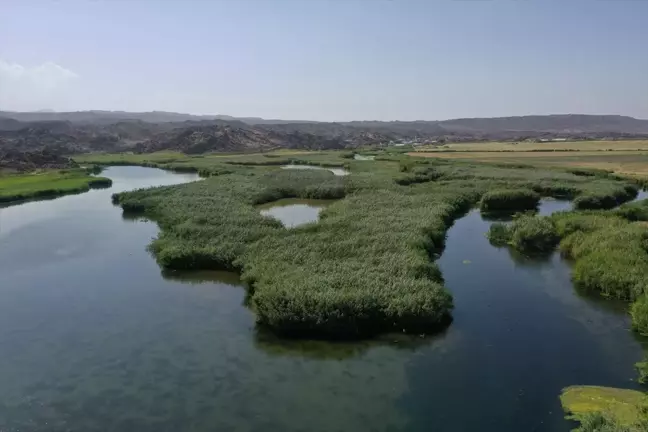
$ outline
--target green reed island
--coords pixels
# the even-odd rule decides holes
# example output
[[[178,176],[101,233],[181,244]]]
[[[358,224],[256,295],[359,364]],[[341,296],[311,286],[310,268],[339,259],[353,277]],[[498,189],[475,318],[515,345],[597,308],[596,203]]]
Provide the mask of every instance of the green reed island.
[[[417,334],[431,333],[449,322],[453,305],[451,294],[443,287],[443,279],[434,261],[443,249],[446,232],[456,218],[476,205],[486,212],[528,210],[534,208],[541,197],[565,197],[603,203],[604,208],[611,199],[618,204],[636,197],[638,185],[605,172],[581,170],[577,172],[544,168],[466,163],[408,157],[398,153],[382,153],[373,161],[355,161],[343,152],[322,152],[289,156],[280,154],[185,157],[152,163],[162,168],[200,172],[208,178],[201,182],[122,193],[113,198],[127,212],[140,212],[157,221],[163,231],[150,246],[161,266],[167,270],[206,269],[234,270],[241,273],[249,288],[249,302],[259,323],[281,334],[329,338],[362,338],[393,331]],[[320,222],[289,229],[274,219],[262,216],[255,206],[285,198],[338,199],[321,213]],[[279,167],[295,163],[349,168],[350,176],[336,176],[325,170],[284,170]]]
[[[79,168],[56,170],[43,170],[30,173],[0,173],[0,203],[7,203],[33,199],[51,198],[63,195],[86,192],[92,188],[109,187],[112,183],[111,179],[89,175],[97,170],[93,168],[84,169]]]

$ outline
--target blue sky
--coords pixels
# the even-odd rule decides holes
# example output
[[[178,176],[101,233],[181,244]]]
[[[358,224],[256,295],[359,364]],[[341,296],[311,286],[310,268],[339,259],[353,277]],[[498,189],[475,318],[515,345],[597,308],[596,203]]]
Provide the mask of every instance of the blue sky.
[[[363,119],[394,120],[436,119],[560,113],[624,114],[648,119],[648,0],[411,1],[403,0],[201,0],[122,0],[100,1],[0,0],[0,109],[23,110],[53,109],[60,110],[103,109],[137,111],[159,110],[288,119],[341,120]]]

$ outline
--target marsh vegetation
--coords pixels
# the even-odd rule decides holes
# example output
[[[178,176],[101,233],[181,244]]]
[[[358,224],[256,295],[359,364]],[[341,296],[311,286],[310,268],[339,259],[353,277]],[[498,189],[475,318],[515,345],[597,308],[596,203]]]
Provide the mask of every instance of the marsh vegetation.
[[[93,188],[109,187],[113,182],[108,178],[89,175],[98,171],[91,167],[87,169],[45,170],[27,174],[14,174],[0,175],[0,203],[52,197],[68,194],[85,192]]]
[[[235,426],[284,430],[312,429],[312,418],[325,407],[336,414],[314,430],[361,429],[369,425],[372,430],[480,430],[485,419],[501,431],[530,430],[542,422],[550,431],[566,431],[557,396],[560,388],[581,382],[625,386],[641,353],[625,324],[625,311],[613,311],[572,290],[567,265],[555,257],[539,260],[492,249],[483,235],[489,224],[475,208],[489,190],[530,190],[544,197],[591,192],[593,184],[625,187],[625,181],[611,176],[591,177],[560,170],[544,170],[463,163],[418,163],[398,154],[384,154],[376,162],[350,161],[350,176],[337,177],[328,172],[282,170],[279,165],[235,165],[227,162],[241,156],[187,158],[182,169],[229,170],[198,182],[116,194],[115,202],[139,215],[136,222],[126,222],[109,203],[109,190],[11,209],[3,213],[4,271],[9,290],[2,290],[3,336],[12,355],[5,358],[3,381],[10,385],[9,418],[15,428],[38,422],[100,431],[107,423],[159,431],[159,423],[183,422],[189,409],[197,431]],[[436,290],[455,321],[433,337],[422,338],[446,322],[426,322],[421,332],[404,320],[399,322],[411,335],[385,321],[381,310],[399,302],[412,309],[421,304],[423,318],[444,309],[427,310],[415,288]],[[330,196],[336,198],[321,213],[321,221],[288,229],[280,221],[260,215],[260,204],[275,205],[283,197]],[[162,173],[161,179],[197,180],[195,175],[186,176],[140,168],[118,167],[105,171],[128,174],[132,180],[116,177],[117,191],[157,184],[144,178],[133,182],[142,173]],[[644,209],[637,202],[609,211],[640,225]],[[374,313],[355,334],[347,317],[329,316],[333,311]],[[33,316],[22,311],[42,307],[44,316],[65,316],[65,320],[51,320],[46,328],[33,326]],[[418,172],[433,172],[436,179],[400,185],[398,179]],[[364,337],[398,330],[369,341],[336,343],[312,340]],[[170,260],[161,273],[143,247],[157,234],[151,248],[158,260]],[[58,411],[34,409],[31,401],[65,407],[74,416],[64,416]],[[176,380],[191,383],[169,400],[168,385]],[[557,201],[540,200],[539,213],[566,207]],[[244,285],[235,276],[211,271],[228,267],[243,275]],[[78,341],[62,352],[57,346],[70,338]],[[56,342],[24,345],[25,337]],[[154,423],[147,415],[152,406],[161,408]],[[476,408],[474,416],[461,416],[467,404]],[[32,223],[44,215],[54,215],[48,222]],[[431,409],[448,415],[430,418]],[[331,153],[329,163],[338,163],[338,154]],[[284,338],[288,334],[309,337],[305,339]],[[476,385],[458,387],[460,379]],[[50,363],[69,365],[48,370]],[[365,310],[350,301],[366,302]],[[247,155],[250,160],[274,159]]]
[[[343,178],[322,170],[282,170],[283,156],[207,157],[182,161],[188,168],[207,169],[211,166],[228,166],[230,171],[196,184],[152,189],[121,194],[115,198],[125,211],[144,212],[159,222],[163,233],[150,245],[160,265],[170,269],[223,269],[240,271],[249,288],[251,304],[259,323],[283,334],[332,338],[358,338],[385,332],[429,333],[446,324],[451,316],[452,298],[434,261],[443,249],[446,231],[458,216],[479,203],[484,211],[534,209],[541,196],[564,196],[566,190],[573,197],[610,193],[635,187],[613,176],[601,175],[593,183],[589,177],[559,170],[547,170],[411,159],[398,153],[383,154],[370,164],[362,161],[346,161],[351,174]],[[339,200],[322,211],[319,223],[286,230],[278,221],[262,217],[254,206],[287,198]],[[298,156],[309,165],[333,166],[345,159],[339,152],[315,154],[310,161],[308,155]]]

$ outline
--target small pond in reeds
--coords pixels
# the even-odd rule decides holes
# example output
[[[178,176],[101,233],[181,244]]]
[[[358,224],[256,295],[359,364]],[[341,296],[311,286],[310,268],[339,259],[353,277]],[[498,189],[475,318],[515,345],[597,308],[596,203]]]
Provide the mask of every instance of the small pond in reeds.
[[[264,204],[257,207],[260,211],[262,215],[275,218],[282,222],[287,228],[291,228],[311,222],[318,222],[320,211],[336,200],[319,200],[297,199],[282,199],[280,200]]]
[[[337,167],[326,167],[310,165],[303,165],[291,164],[289,165],[285,165],[280,168],[285,169],[301,169],[322,170],[326,170],[331,172],[337,176],[345,176],[349,174],[349,172],[343,168]]]

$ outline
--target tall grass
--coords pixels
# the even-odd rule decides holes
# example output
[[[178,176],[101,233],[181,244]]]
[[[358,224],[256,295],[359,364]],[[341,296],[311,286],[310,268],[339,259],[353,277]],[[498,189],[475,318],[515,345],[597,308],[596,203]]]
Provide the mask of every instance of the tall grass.
[[[573,268],[573,278],[576,285],[582,288],[599,292],[605,296],[633,301],[644,293],[648,279],[648,253],[646,249],[648,236],[648,227],[639,224],[631,223],[611,213],[601,212],[584,213],[563,213],[552,216],[561,239],[560,248],[563,253],[575,261]]]
[[[395,179],[395,182],[400,185],[408,185],[416,183],[423,183],[436,180],[442,177],[444,175],[430,165],[425,167],[413,167],[407,169],[408,174],[401,175]]]
[[[648,225],[632,221],[637,218],[644,218],[644,203],[631,203],[615,211],[560,212],[549,217],[525,216],[519,217],[510,225],[494,224],[488,234],[490,241],[496,245],[508,245],[523,252],[545,252],[553,250],[558,243],[562,253],[573,261],[572,280],[577,287],[583,290],[596,292],[606,297],[621,299],[634,303],[631,308],[633,327],[642,334],[648,336]]]
[[[648,221],[648,200],[642,200],[636,202],[624,204],[615,210],[615,215],[616,214],[625,219],[631,221]]]
[[[632,425],[623,424],[613,417],[601,412],[597,412],[593,413],[587,414],[579,418],[580,426],[573,432],[646,432],[648,429],[648,422],[645,420],[640,423]]]
[[[644,336],[648,336],[648,296],[645,292],[638,300],[634,302],[630,310],[633,328],[639,333]],[[648,376],[648,361],[643,363],[644,376],[645,374],[644,381]]]
[[[516,217],[510,225],[499,223],[492,224],[488,234],[490,242],[496,246],[509,245],[519,251],[529,253],[544,253],[553,251],[560,240],[555,227],[551,219],[547,218],[541,218],[531,215],[523,214]]]
[[[589,178],[563,172],[430,161],[415,162],[397,153],[368,164],[347,159],[352,173],[347,177],[337,177],[326,171],[306,170],[284,170],[271,166],[259,166],[258,162],[270,159],[260,155],[241,158],[254,165],[224,165],[231,157],[206,157],[174,162],[184,166],[203,169],[229,167],[230,172],[195,183],[122,193],[113,198],[128,212],[145,212],[159,223],[162,233],[149,245],[162,267],[170,269],[229,269],[239,271],[249,287],[250,303],[260,324],[280,334],[329,338],[359,338],[386,332],[429,333],[448,322],[452,308],[452,297],[444,287],[442,276],[434,261],[443,250],[446,232],[454,220],[485,197],[486,206],[519,210],[536,206],[539,197],[534,188],[571,188],[577,195],[590,191]],[[321,213],[319,223],[288,229],[275,220],[261,216],[254,206],[283,198],[312,198],[339,199]],[[305,154],[298,158],[312,162],[334,161],[337,156],[319,154],[312,160]],[[605,179],[600,181],[611,188],[624,182]],[[415,181],[402,181],[407,176]]]
[[[624,185],[608,187],[604,187],[600,190],[589,192],[579,196],[574,201],[574,207],[577,209],[610,209],[633,199],[638,195],[638,187],[634,185],[628,184],[629,185]]]
[[[493,212],[510,211],[531,210],[536,208],[540,199],[540,195],[532,190],[522,189],[500,189],[486,192],[481,199],[480,206],[481,211],[487,213]]]

